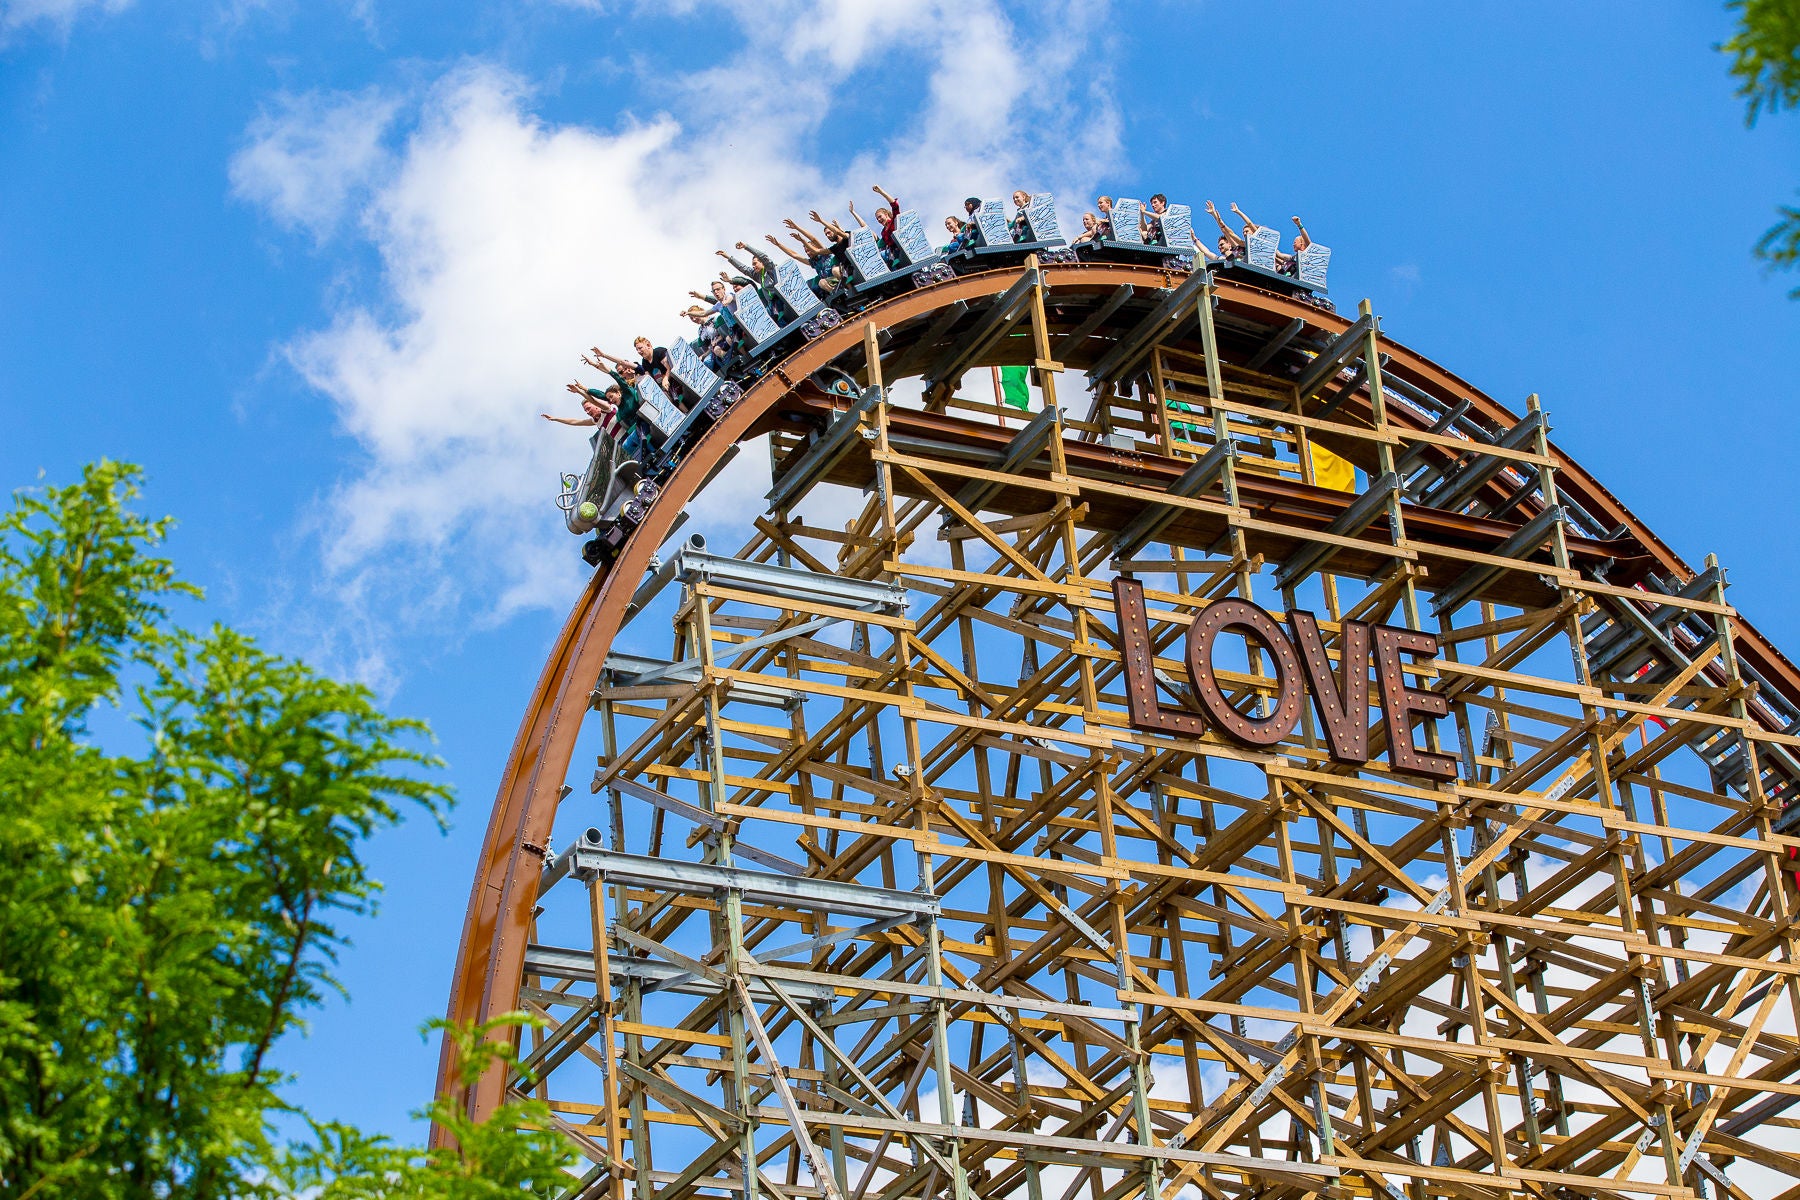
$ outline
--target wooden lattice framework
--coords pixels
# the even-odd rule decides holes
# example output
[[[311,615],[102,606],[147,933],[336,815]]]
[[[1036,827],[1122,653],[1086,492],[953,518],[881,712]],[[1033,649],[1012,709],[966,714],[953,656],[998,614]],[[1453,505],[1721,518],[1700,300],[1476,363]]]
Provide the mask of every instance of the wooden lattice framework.
[[[1791,837],[1777,832],[1799,745],[1774,666],[1791,672],[1728,606],[1722,571],[1680,572],[1645,531],[1598,529],[1589,490],[1571,500],[1535,396],[1521,420],[1432,381],[1383,377],[1393,346],[1366,308],[1355,323],[1193,275],[1034,265],[874,313],[757,390],[662,503],[682,507],[728,444],[767,431],[777,487],[748,544],[728,558],[673,541],[598,578],[548,667],[564,715],[585,697],[597,772],[559,811],[553,843],[503,795],[469,926],[488,957],[483,991],[466,950],[453,1015],[526,1008],[547,1022],[524,1043],[521,1069],[470,1098],[479,1111],[510,1090],[547,1099],[590,1167],[570,1195],[1110,1200],[1179,1195],[1800,1195],[1800,1052]],[[1345,620],[1385,622],[1435,634],[1440,656],[1408,668],[1450,706],[1416,736],[1459,762],[1444,784],[1327,757],[1311,710],[1279,747],[1145,733],[1127,720],[1112,578],[1121,571],[1143,582],[1165,704],[1187,706],[1179,638],[1220,597],[1315,611],[1331,652]],[[962,373],[986,362],[1033,363],[1046,407],[1034,420],[958,392]],[[508,787],[541,795],[562,781],[532,738],[564,738],[527,720]],[[1265,659],[1250,649],[1220,677],[1245,712],[1273,691]],[[1358,467],[1354,494],[1314,486],[1315,444]],[[830,363],[853,376],[861,396],[828,396],[800,374]],[[1071,405],[1064,371],[1080,368],[1095,388]],[[893,400],[910,377],[925,380],[922,407]]]

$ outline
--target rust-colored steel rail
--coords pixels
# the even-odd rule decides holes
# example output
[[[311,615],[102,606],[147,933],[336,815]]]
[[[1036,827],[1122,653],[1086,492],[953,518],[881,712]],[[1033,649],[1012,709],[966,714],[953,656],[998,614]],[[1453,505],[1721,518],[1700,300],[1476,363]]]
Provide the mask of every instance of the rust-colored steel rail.
[[[893,298],[800,348],[744,394],[688,455],[610,569],[595,572],[564,623],[531,697],[503,775],[477,863],[448,1005],[452,1021],[481,1020],[516,1007],[545,846],[591,692],[651,559],[730,446],[768,428],[784,413],[821,413],[827,402],[796,396],[796,387],[815,371],[862,350],[867,323],[893,333],[896,348],[919,336],[948,305],[980,303],[1019,282],[1017,268],[967,276]],[[1651,570],[1684,582],[1695,574],[1672,550],[1567,454],[1553,448],[1561,494],[1619,532],[1607,541],[1569,537],[1570,555],[1577,566],[1611,559],[1623,565],[1627,581]],[[1154,290],[1172,287],[1177,279],[1159,269],[1080,263],[1044,268],[1043,278],[1062,321],[1079,322],[1123,286]],[[1518,416],[1428,359],[1382,336],[1385,374],[1449,404],[1467,400],[1470,415],[1497,429],[1513,426]],[[1352,325],[1347,319],[1261,289],[1220,281],[1218,313],[1275,332],[1298,318],[1307,337],[1329,339]],[[1324,528],[1346,500],[1321,488],[1245,476],[1245,505],[1281,509],[1285,519]],[[1415,542],[1481,549],[1495,545],[1516,525],[1412,506],[1405,510],[1409,535]],[[1800,708],[1800,671],[1743,618],[1733,618],[1737,653],[1789,702]],[[997,446],[1009,435],[973,421],[897,409],[895,423]],[[1123,314],[1062,356],[1072,369],[1091,365],[1132,318]],[[1072,471],[1100,471],[1120,456],[1072,439],[1064,447]],[[1180,474],[1184,464],[1136,454],[1139,485],[1161,488]],[[484,1115],[502,1100],[502,1077],[495,1071],[464,1099],[473,1115]],[[446,1050],[438,1081],[440,1091],[456,1086]],[[1388,421],[1422,428],[1406,409],[1394,407]]]

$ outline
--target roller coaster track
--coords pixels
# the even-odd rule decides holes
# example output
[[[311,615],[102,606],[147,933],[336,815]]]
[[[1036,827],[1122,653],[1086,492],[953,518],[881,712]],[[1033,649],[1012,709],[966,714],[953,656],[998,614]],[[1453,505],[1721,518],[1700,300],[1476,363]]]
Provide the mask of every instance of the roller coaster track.
[[[564,622],[530,699],[506,765],[476,866],[448,1007],[452,1021],[480,1020],[518,1008],[551,830],[584,718],[634,594],[686,509],[733,446],[763,433],[821,429],[854,399],[825,394],[805,381],[832,366],[869,385],[869,348],[878,346],[886,385],[937,360],[965,369],[1022,361],[1017,344],[1002,338],[955,353],[998,301],[1037,281],[1048,340],[1063,368],[1088,371],[1140,338],[1130,375],[1155,351],[1206,359],[1205,336],[1217,338],[1214,370],[1244,366],[1294,379],[1334,349],[1364,335],[1356,320],[1253,287],[1219,279],[1148,331],[1144,326],[1187,280],[1148,266],[1073,264],[996,270],[957,278],[891,298],[798,348],[746,391],[687,455],[615,562],[595,572]],[[1584,592],[1653,616],[1668,596],[1707,582],[1570,455],[1549,444],[1558,504],[1581,517],[1566,533],[1567,571],[1580,573]],[[1444,478],[1485,446],[1468,432],[1499,442],[1525,419],[1436,364],[1381,334],[1376,323],[1364,327],[1381,357],[1377,374],[1386,393],[1384,421],[1398,431],[1425,435],[1413,464],[1436,464]],[[1769,797],[1763,817],[1774,822],[1792,791],[1793,714],[1800,714],[1800,671],[1741,615],[1690,597],[1690,612],[1728,614],[1730,645],[1751,683],[1727,681],[1717,660],[1695,672],[1744,699],[1745,722],[1768,734],[1752,791]],[[1506,555],[1509,541],[1548,507],[1541,486],[1497,516],[1459,511],[1473,495],[1497,499],[1519,489],[1513,475],[1484,481],[1454,506],[1438,508],[1411,496],[1399,507],[1426,579],[1451,579],[1479,556]],[[1359,498],[1271,475],[1244,473],[1237,502],[1246,512],[1330,539]],[[1166,493],[1193,463],[1191,457],[1117,450],[1089,430],[1065,434],[1061,448],[1068,475]],[[988,420],[953,416],[931,404],[922,410],[894,407],[886,419],[890,438],[968,446],[971,462],[997,462],[1014,433]],[[1331,370],[1313,391],[1319,398],[1336,391],[1315,438],[1374,476],[1378,463],[1368,445],[1335,436],[1331,423],[1369,425],[1378,420],[1366,362],[1352,377]],[[1558,572],[1547,564],[1540,573],[1503,571],[1488,586],[1493,597],[1519,606],[1554,603]],[[1307,538],[1281,533],[1272,521],[1242,523],[1250,550],[1271,562],[1290,558]],[[1096,493],[1088,520],[1100,527],[1128,522],[1135,492],[1114,490],[1115,512],[1104,511],[1109,493]],[[506,1096],[506,1079],[496,1071],[464,1098],[471,1114],[489,1114]],[[1375,572],[1382,556],[1345,537],[1332,570]],[[1202,548],[1228,532],[1226,523],[1195,509],[1182,541]],[[875,468],[860,459],[833,467],[828,481],[867,485]],[[988,504],[995,511],[1021,511],[1029,502],[1000,491]],[[1445,1166],[1433,1187],[1455,1189],[1456,1167]],[[1210,320],[1199,320],[1199,306],[1216,296]],[[455,1086],[447,1058],[438,1086]],[[902,479],[902,490],[917,496],[921,485]],[[1691,1160],[1670,1172],[1692,1178]],[[1451,547],[1451,557],[1433,559],[1434,547]],[[1791,923],[1775,942],[1793,944]]]

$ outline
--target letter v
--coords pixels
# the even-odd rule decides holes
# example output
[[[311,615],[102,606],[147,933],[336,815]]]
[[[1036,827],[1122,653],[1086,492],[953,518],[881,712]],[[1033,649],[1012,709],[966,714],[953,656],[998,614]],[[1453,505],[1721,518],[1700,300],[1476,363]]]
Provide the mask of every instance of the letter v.
[[[1341,642],[1341,681],[1333,675],[1315,616],[1303,610],[1294,610],[1287,614],[1309,683],[1314,708],[1320,718],[1331,760],[1343,764],[1360,765],[1368,760],[1369,678],[1371,659],[1371,626],[1364,622],[1344,621]]]

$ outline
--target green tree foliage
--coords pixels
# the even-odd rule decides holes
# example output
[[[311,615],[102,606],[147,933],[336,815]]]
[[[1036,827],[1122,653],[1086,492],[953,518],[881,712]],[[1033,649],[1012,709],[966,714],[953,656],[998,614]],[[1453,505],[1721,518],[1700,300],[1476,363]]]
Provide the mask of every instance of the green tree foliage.
[[[547,1104],[538,1100],[511,1101],[500,1106],[485,1122],[475,1122],[455,1103],[440,1097],[415,1115],[429,1119],[449,1136],[449,1144],[421,1154],[341,1125],[313,1125],[314,1141],[288,1151],[274,1173],[285,1194],[304,1195],[322,1200],[515,1200],[522,1195],[554,1195],[571,1184],[569,1144],[553,1128],[553,1116]],[[509,1030],[536,1020],[514,1012],[470,1028],[434,1021],[425,1028],[443,1031],[452,1041],[460,1083],[466,1090],[495,1066],[513,1067],[517,1060]]]
[[[369,912],[379,889],[360,857],[366,839],[413,809],[441,822],[450,802],[423,724],[384,716],[365,687],[333,681],[222,626],[194,634],[171,621],[169,604],[199,595],[160,553],[170,524],[136,515],[137,469],[101,461],[75,485],[19,494],[0,520],[0,1198],[131,1200],[293,1195],[288,1178],[306,1161],[342,1160],[326,1195],[477,1197],[545,1178],[564,1161],[547,1133],[453,1125],[464,1149],[422,1156],[338,1125],[314,1125],[318,1143],[298,1150],[273,1145],[270,1119],[289,1110],[270,1053],[331,990],[343,919]],[[475,1045],[506,1030],[452,1031],[473,1071],[508,1049]],[[548,1112],[507,1110],[508,1122],[547,1129]]]
[[[1753,126],[1761,115],[1777,113],[1800,104],[1800,0],[1734,0],[1727,6],[1739,13],[1740,22],[1736,34],[1719,48],[1732,57],[1731,72],[1739,81],[1738,93],[1747,103],[1746,122]],[[1800,263],[1800,207],[1785,205],[1777,206],[1778,221],[1757,242],[1756,254],[1777,269],[1791,269]],[[1800,299],[1800,287],[1789,294]]]

